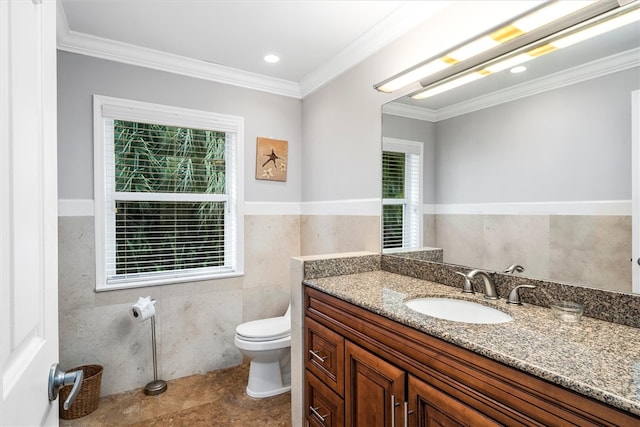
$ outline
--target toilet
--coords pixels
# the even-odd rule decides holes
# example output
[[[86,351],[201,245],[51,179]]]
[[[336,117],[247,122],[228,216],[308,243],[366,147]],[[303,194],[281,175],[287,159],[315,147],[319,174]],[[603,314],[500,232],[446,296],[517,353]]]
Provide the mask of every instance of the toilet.
[[[256,398],[265,398],[287,392],[291,389],[291,364],[290,357],[291,335],[291,317],[290,312],[291,308],[290,304],[284,316],[250,321],[237,326],[235,337],[235,345],[250,361],[250,369],[248,383],[246,390],[247,395]]]

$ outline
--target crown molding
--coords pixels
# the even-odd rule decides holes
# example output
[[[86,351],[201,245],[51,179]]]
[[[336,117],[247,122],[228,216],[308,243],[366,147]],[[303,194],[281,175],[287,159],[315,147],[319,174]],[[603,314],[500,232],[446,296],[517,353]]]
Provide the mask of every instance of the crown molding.
[[[61,1],[56,1],[56,41],[59,46],[61,41],[67,36],[70,31],[70,29],[66,15]]]
[[[76,32],[70,30],[63,10],[58,1],[57,32],[57,49],[64,51],[139,66],[205,80],[262,91],[284,96],[301,99],[300,88],[296,82],[271,77],[236,69],[142,47]]]
[[[58,49],[67,52],[76,53],[99,58],[153,69],[205,80],[262,91],[294,98],[301,98],[299,87],[297,83],[248,72],[202,61],[119,42],[70,31],[63,37],[58,37]]]
[[[608,75],[613,73],[640,66],[640,48],[636,48],[543,77],[537,79],[465,101],[454,105],[437,110],[429,109],[393,102],[383,106],[383,113],[392,114],[409,118],[435,122],[451,118],[523,98],[585,81]]]
[[[438,121],[437,110],[428,109],[411,105],[395,102],[383,104],[382,109],[383,114],[393,115],[413,119],[434,122]]]
[[[304,77],[299,83],[267,76],[164,52],[94,36],[70,30],[61,2],[57,2],[57,48],[63,51],[95,57],[216,82],[257,90],[300,99],[309,94],[415,27],[444,6],[444,2],[407,2],[387,17],[380,23],[326,63]]]
[[[446,2],[423,2],[409,1],[397,9],[377,25],[317,69],[304,76],[300,82],[300,90],[302,98],[309,95],[328,82],[373,54],[408,32],[446,6]]]
[[[438,121],[443,120],[526,97],[604,76],[638,66],[640,65],[640,49],[637,48],[594,61],[518,85],[498,91],[438,110],[437,115]]]

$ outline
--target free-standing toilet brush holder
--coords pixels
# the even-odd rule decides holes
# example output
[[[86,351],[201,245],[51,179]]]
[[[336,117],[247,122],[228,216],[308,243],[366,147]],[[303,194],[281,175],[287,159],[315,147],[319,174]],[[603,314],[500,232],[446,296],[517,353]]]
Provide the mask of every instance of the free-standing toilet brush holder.
[[[156,338],[155,327],[155,314],[151,318],[152,345],[154,380],[146,385],[144,391],[145,395],[157,395],[162,393],[167,390],[167,385],[166,381],[158,379],[157,368]]]

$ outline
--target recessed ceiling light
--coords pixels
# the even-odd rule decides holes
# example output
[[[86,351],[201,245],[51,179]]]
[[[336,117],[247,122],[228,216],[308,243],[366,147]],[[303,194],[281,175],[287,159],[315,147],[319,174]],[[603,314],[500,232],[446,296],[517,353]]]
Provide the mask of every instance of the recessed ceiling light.
[[[271,54],[267,55],[264,58],[265,61],[271,63],[275,63],[279,61],[280,59],[278,56]]]
[[[526,71],[527,67],[523,66],[516,66],[510,70],[512,74],[513,73],[520,73]]]

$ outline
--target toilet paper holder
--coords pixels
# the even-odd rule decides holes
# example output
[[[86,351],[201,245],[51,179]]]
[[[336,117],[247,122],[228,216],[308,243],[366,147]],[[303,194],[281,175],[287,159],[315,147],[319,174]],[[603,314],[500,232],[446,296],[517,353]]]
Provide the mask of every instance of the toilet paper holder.
[[[147,395],[157,395],[167,391],[167,382],[158,378],[157,369],[157,359],[155,317],[155,303],[157,302],[149,297],[144,298],[140,297],[136,303],[131,306],[131,314],[134,319],[141,323],[149,319],[151,320],[152,347],[152,351],[154,378],[152,382],[148,383],[145,387],[144,392]]]

